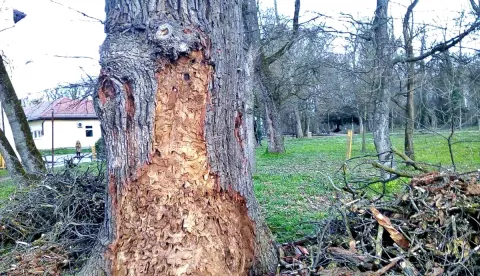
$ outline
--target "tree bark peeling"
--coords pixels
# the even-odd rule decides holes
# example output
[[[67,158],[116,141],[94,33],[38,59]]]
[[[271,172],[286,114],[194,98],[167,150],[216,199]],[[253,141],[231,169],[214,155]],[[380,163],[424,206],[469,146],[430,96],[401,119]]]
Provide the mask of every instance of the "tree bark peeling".
[[[116,226],[116,239],[110,247],[114,275],[246,275],[253,259],[254,228],[253,223],[248,216],[245,199],[236,192],[223,192],[218,183],[218,177],[210,172],[207,154],[207,148],[203,133],[208,90],[212,69],[205,61],[200,52],[194,52],[188,57],[182,57],[173,64],[168,64],[157,74],[158,84],[155,118],[154,145],[155,153],[137,180],[126,184],[117,198],[118,202]]]
[[[212,69],[200,52],[193,52],[190,56],[181,58],[173,63],[166,61],[161,62],[156,75],[157,83],[153,144],[154,150],[146,164],[138,169],[135,174],[130,174],[127,183],[121,184],[121,191],[117,190],[117,183],[120,179],[111,174],[109,189],[112,210],[115,220],[115,240],[109,247],[108,253],[112,268],[112,275],[128,275],[141,273],[169,275],[189,274],[214,275],[226,274],[231,275],[245,275],[252,264],[254,249],[254,226],[249,217],[245,199],[238,193],[231,190],[227,192],[220,187],[218,176],[210,171],[204,130],[209,87],[211,83]],[[126,114],[125,141],[127,156],[131,156],[134,149],[127,147],[135,144],[132,125],[127,122],[135,117],[135,103],[130,84],[125,82],[118,86],[125,94],[125,105],[123,114]],[[101,103],[108,106],[118,92],[115,88],[115,80],[105,77],[102,81],[99,97]],[[135,169],[135,164],[127,161],[129,170]],[[237,120],[235,127],[236,131],[240,126],[241,120]],[[114,135],[110,138],[119,139],[119,135]],[[123,107],[119,104],[111,107]]]

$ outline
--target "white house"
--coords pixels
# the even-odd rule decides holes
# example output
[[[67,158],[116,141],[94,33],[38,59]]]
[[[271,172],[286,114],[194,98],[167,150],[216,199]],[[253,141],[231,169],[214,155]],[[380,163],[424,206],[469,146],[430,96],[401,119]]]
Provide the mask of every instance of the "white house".
[[[100,123],[95,113],[92,100],[85,99],[81,100],[74,100],[66,98],[62,98],[51,102],[44,102],[37,104],[28,106],[24,108],[37,149],[52,149],[52,136],[54,148],[74,148],[77,140],[81,142],[82,147],[89,147],[94,146],[96,141],[101,137]]]

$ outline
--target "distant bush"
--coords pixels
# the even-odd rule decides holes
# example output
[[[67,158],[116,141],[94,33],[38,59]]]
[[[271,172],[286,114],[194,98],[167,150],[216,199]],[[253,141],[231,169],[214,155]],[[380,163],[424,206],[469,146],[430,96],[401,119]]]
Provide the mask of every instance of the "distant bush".
[[[98,155],[104,156],[105,154],[105,143],[103,137],[99,138],[95,144],[95,148]]]

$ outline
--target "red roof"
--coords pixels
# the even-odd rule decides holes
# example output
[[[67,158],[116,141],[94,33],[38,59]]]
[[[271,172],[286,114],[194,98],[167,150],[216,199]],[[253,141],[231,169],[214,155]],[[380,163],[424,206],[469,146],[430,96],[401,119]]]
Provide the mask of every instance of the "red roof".
[[[52,115],[52,109],[54,110],[54,119],[96,119],[97,117],[94,109],[92,100],[85,99],[79,100],[74,100],[67,98],[61,98],[51,102],[44,102],[37,104],[25,107],[24,110],[27,117],[28,121],[32,121],[46,119],[50,119]]]

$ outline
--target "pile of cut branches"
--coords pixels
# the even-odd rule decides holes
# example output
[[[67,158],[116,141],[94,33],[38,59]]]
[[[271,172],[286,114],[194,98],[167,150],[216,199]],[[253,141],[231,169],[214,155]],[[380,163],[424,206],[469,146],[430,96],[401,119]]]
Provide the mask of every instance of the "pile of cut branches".
[[[413,177],[405,191],[389,201],[372,201],[364,198],[348,199],[339,193],[336,201],[330,211],[330,217],[319,225],[318,235],[299,242],[284,244],[279,247],[281,262],[281,275],[427,275],[431,276],[442,275],[477,275],[480,270],[480,187],[479,174],[459,175],[435,172]]]
[[[81,172],[77,170],[67,170],[55,175],[49,175],[39,184],[17,191],[8,202],[3,203],[0,209],[0,275],[34,275],[39,273],[43,275],[58,275],[57,272],[61,269],[65,271],[73,271],[82,265],[93,247],[104,217],[105,191],[104,174],[101,172],[95,175],[89,172]]]

